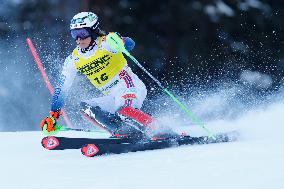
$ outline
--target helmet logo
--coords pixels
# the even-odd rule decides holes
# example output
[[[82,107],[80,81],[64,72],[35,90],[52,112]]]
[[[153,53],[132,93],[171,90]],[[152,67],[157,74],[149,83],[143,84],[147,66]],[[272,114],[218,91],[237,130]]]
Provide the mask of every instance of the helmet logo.
[[[91,22],[95,20],[96,18],[96,16],[91,14],[89,15],[88,16],[88,17]]]
[[[78,24],[76,23],[80,24],[78,23],[84,23],[84,19],[88,17],[84,17],[82,18],[72,19],[71,22],[71,24]]]

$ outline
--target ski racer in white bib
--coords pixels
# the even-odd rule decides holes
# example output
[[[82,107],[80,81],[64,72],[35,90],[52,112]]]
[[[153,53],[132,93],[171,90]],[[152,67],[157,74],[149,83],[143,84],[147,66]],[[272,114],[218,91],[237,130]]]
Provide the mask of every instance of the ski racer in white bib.
[[[46,131],[48,132],[55,131],[56,122],[61,114],[61,109],[64,104],[64,100],[73,81],[77,73],[85,75],[94,86],[101,91],[104,96],[97,98],[83,100],[81,104],[81,110],[83,114],[97,126],[101,127],[109,132],[113,136],[120,137],[139,136],[148,130],[153,129],[153,125],[154,119],[149,115],[140,110],[147,94],[147,90],[143,82],[135,75],[127,64],[127,61],[119,50],[113,49],[108,45],[106,36],[99,27],[99,21],[97,15],[91,12],[82,12],[77,14],[72,18],[70,26],[70,32],[73,38],[76,40],[77,46],[73,51],[71,55],[66,58],[61,76],[54,93],[52,100],[50,115],[41,121],[41,128],[47,124]],[[121,37],[124,42],[126,50],[131,51],[135,45],[134,41],[128,37]]]

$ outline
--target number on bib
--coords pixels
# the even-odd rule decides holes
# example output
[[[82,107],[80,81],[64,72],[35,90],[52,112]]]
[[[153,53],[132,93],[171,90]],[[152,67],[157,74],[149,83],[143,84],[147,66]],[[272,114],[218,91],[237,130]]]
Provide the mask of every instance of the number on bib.
[[[107,77],[106,73],[104,73],[99,77],[101,78],[97,78],[97,77],[93,79],[96,80],[98,84],[101,84],[101,81],[105,81],[108,80],[108,75]]]

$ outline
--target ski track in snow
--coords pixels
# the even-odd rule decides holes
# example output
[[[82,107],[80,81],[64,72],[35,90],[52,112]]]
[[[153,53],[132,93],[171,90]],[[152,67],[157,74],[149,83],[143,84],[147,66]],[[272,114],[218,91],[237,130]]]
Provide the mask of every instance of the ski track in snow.
[[[284,116],[284,104],[276,104],[264,110],[256,110],[251,112],[239,119],[231,122],[217,121],[206,124],[213,130],[237,130],[241,133],[237,142],[194,146],[184,146],[176,148],[142,152],[87,158],[81,155],[80,150],[56,151],[48,151],[42,148],[40,142],[43,135],[39,132],[0,132],[1,141],[0,148],[1,154],[0,158],[1,176],[0,189],[27,189],[64,188],[73,189],[82,188],[86,189],[103,188],[143,189],[160,188],[166,189],[181,188],[216,188],[221,189],[260,188],[284,188],[284,152],[283,148]],[[66,136],[71,135],[95,137],[93,133],[68,132],[62,134]],[[98,137],[106,138],[107,134],[97,133]]]

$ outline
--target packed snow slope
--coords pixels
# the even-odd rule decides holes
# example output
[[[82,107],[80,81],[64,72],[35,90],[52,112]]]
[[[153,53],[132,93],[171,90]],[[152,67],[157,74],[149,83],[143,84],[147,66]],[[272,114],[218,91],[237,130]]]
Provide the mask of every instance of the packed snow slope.
[[[284,149],[283,145],[284,121],[284,104],[276,104],[262,110],[255,110],[232,122],[218,121],[207,125],[212,129],[216,128],[237,129],[240,133],[240,138],[237,142],[194,146],[184,146],[176,148],[142,152],[87,158],[81,155],[80,150],[56,151],[48,151],[42,148],[40,142],[43,135],[39,132],[7,132],[0,133],[1,142],[0,147],[1,154],[0,158],[1,176],[0,189],[40,189],[50,188],[54,189],[61,188],[76,189],[80,188],[89,189],[99,188],[114,189],[142,189],[161,188],[165,189],[182,188],[206,189],[210,188],[227,189],[236,189],[253,188],[264,189],[271,188],[276,189],[284,188]],[[95,135],[92,133],[69,133],[63,133],[64,137],[70,135],[83,136]],[[97,137],[106,137],[106,134],[97,133]]]

